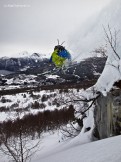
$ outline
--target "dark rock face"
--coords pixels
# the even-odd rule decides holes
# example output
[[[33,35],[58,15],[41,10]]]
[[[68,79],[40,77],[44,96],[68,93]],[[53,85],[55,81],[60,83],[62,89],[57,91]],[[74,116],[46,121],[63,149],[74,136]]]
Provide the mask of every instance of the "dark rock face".
[[[94,114],[96,127],[98,131],[99,135],[100,140],[101,139],[116,135],[120,135],[121,133],[121,89],[114,89],[116,90],[112,90],[106,97],[102,96],[100,96],[97,100],[96,106]]]

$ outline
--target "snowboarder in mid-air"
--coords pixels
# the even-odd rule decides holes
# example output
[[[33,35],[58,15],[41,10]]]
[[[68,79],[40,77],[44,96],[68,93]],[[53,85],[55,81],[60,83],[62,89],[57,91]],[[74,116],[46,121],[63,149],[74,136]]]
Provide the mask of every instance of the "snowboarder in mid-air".
[[[65,42],[63,42],[60,46],[59,43],[59,39],[58,41],[58,45],[54,47],[54,50],[52,54],[51,55],[49,62],[54,64],[55,66],[55,68],[51,70],[41,73],[41,75],[53,74],[58,72],[65,73],[65,72],[70,66],[72,62],[70,53],[65,49],[66,48],[61,45]]]
[[[60,46],[59,44],[59,40],[58,43],[58,45],[54,47],[54,50],[49,61],[49,62],[53,62],[54,64],[57,68],[61,68],[66,65],[66,63],[71,61],[71,56],[69,52],[65,49],[66,48],[61,45],[65,42],[63,42]]]

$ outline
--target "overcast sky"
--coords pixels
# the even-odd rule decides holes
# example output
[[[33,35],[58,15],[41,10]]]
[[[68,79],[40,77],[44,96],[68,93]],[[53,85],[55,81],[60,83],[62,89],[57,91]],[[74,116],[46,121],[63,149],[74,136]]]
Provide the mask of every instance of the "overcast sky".
[[[53,47],[57,44],[57,38],[61,41],[66,41],[65,45],[67,45],[68,40],[70,35],[71,34],[92,15],[97,14],[104,6],[108,4],[111,0],[0,0],[0,56],[9,56],[17,54],[20,52],[25,51],[31,52],[50,53],[53,51]]]

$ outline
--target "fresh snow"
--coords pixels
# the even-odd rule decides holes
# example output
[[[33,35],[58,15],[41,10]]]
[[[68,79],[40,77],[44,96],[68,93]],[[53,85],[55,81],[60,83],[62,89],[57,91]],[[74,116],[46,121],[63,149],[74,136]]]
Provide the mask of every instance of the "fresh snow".
[[[60,77],[57,75],[46,75],[47,79],[48,78],[56,79]]]
[[[86,142],[90,142],[87,139],[83,138],[79,140],[80,139],[76,139],[75,142],[73,139],[69,141],[60,143],[57,140],[57,135],[53,134],[55,135],[49,135],[44,138],[42,144],[42,148],[32,160],[32,162],[41,162],[39,161],[46,162],[120,162],[121,160],[121,136],[112,137],[107,139],[100,140],[95,142],[88,143]]]
[[[37,152],[32,156],[31,161],[32,162],[78,162],[120,162],[121,160],[121,135],[119,136],[112,137],[105,139],[93,142],[90,142],[90,141],[87,135],[86,136],[82,136],[81,139],[78,135],[76,138],[65,141],[59,142],[60,140],[60,135],[58,131],[54,131],[52,134],[52,132],[44,133],[40,139],[40,145]],[[0,158],[1,158],[0,162],[9,162],[9,160],[7,158],[7,156],[3,156],[3,154],[0,154]],[[34,139],[33,144],[37,142]]]
[[[111,61],[108,59],[107,61],[104,69],[96,84],[94,85],[94,89],[101,92],[105,97],[107,94],[112,88],[115,82],[121,80],[121,60],[115,60]]]
[[[55,135],[47,135],[45,136],[41,145],[41,149],[40,150],[32,160],[32,162],[41,162],[39,161],[46,162],[110,162],[120,162],[121,160],[121,136],[112,137],[110,138],[94,142],[88,143],[86,142],[90,142],[83,139],[81,139],[80,142],[75,141],[75,142],[72,140],[65,142],[59,143],[57,140],[57,134]],[[81,145],[81,140],[83,140]],[[83,141],[85,141],[84,143],[83,145]]]

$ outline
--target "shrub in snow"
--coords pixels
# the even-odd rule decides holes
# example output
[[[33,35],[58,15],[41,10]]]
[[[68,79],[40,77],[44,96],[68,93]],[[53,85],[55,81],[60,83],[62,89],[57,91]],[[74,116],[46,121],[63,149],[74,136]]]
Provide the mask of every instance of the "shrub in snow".
[[[2,97],[1,100],[2,103],[13,102],[9,99],[6,99],[5,97]]]
[[[23,94],[23,98],[26,98],[26,94]]]
[[[3,107],[0,107],[0,112],[9,112],[11,110],[5,106],[1,106]]]
[[[56,105],[58,108],[60,105],[60,103],[59,103],[57,98],[56,98],[52,101],[52,105]]]
[[[40,103],[39,106],[40,109],[44,109],[46,106],[46,104],[42,103]]]
[[[34,101],[34,104],[33,102],[31,106],[33,109],[37,109],[41,106],[40,105],[38,101]]]
[[[13,108],[18,108],[19,107],[19,103],[13,103],[10,107],[11,110],[15,109]]]
[[[0,130],[0,140],[1,144],[0,147],[0,151],[1,151],[6,155],[7,155],[9,160],[17,162],[25,162],[31,159],[33,155],[34,154],[36,153],[39,145],[40,141],[37,141],[35,145],[35,142],[33,143],[31,143],[31,141],[28,136],[27,134],[23,133],[23,126],[21,122],[19,122],[17,126],[18,126],[17,131],[17,136],[14,136],[8,137],[8,133],[7,135],[3,130]]]
[[[66,140],[66,139],[75,137],[80,133],[81,129],[81,127],[77,124],[79,123],[72,121],[74,122],[70,122],[65,126],[61,126],[60,133],[61,131],[61,138],[62,140]]]
[[[44,102],[48,100],[49,96],[44,94],[43,95],[41,98],[41,101]]]
[[[51,106],[53,104],[50,102],[48,102],[48,105]]]

